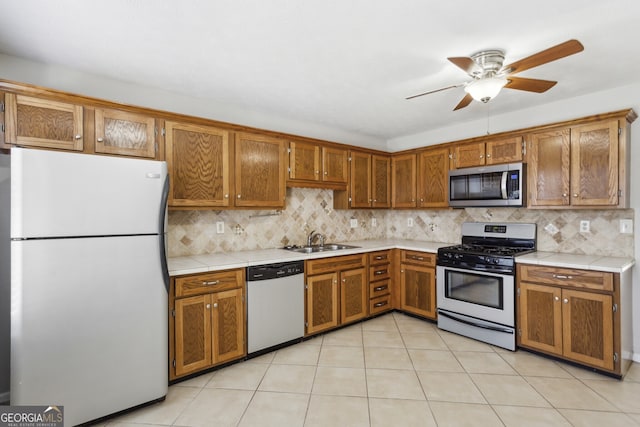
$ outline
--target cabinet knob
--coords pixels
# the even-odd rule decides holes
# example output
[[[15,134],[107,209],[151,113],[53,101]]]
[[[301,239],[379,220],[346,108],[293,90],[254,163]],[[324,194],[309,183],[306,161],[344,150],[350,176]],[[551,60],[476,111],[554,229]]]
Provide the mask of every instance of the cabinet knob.
[[[377,202],[377,199],[372,200],[375,202]]]
[[[239,195],[238,193],[237,198],[240,199],[241,197],[240,193]]]
[[[328,175],[328,171],[326,171],[325,170],[324,175]]]
[[[225,194],[224,197],[226,199],[230,198],[229,197],[229,194]]]
[[[216,308],[218,307],[218,303],[217,302],[213,304],[213,307]]]
[[[579,196],[577,195],[579,194],[575,193],[574,192],[573,197],[577,198]]]
[[[568,198],[568,194],[567,193],[563,193],[562,196],[566,198],[567,196]]]
[[[481,159],[485,156],[482,155],[480,155],[479,158]]]
[[[206,304],[206,309],[210,309],[211,308],[211,304]]]
[[[563,303],[567,304],[569,301],[567,298],[564,298],[563,301]]]
[[[76,135],[75,134],[75,139],[78,140],[82,139],[82,135],[78,135],[80,134]]]
[[[97,143],[98,142],[102,143],[104,140],[102,137],[98,137],[97,139]]]
[[[344,283],[346,283],[346,279],[343,278],[342,281]]]
[[[486,157],[489,158],[492,156],[489,154],[487,154]],[[482,159],[482,156],[481,157]]]
[[[560,299],[560,297],[556,296],[554,298],[555,301],[559,301]]]
[[[318,175],[319,173],[318,169],[317,171],[316,169],[315,174]]]

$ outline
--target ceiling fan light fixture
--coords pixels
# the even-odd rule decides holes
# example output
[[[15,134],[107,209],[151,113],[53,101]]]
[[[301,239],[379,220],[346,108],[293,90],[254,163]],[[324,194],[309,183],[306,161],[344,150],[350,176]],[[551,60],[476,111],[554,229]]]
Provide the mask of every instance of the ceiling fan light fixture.
[[[473,81],[465,86],[464,90],[473,97],[474,100],[485,103],[497,96],[500,91],[508,82],[507,78],[499,77],[488,77],[486,78],[481,78]]]

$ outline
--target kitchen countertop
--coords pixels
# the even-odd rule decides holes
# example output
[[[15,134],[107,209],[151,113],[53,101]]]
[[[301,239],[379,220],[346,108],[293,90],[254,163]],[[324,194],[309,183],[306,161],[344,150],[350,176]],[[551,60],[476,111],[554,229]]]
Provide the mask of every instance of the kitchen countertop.
[[[531,264],[546,266],[593,270],[617,273],[621,273],[631,268],[635,263],[634,258],[618,257],[612,257],[596,255],[587,255],[560,253],[537,251],[532,253],[519,256],[516,257],[516,263]]]
[[[401,249],[435,253],[441,247],[455,245],[456,243],[433,242],[409,240],[381,239],[343,242],[358,248],[305,254],[282,249],[272,249],[241,251],[230,253],[218,253],[168,258],[169,274],[173,276],[246,267],[250,266],[299,260],[315,259],[397,248]],[[594,255],[581,255],[538,251],[516,257],[516,263],[593,270],[620,273],[626,271],[635,264],[634,258],[609,257]]]
[[[276,263],[299,260],[315,259],[336,256],[348,255],[396,248],[409,250],[436,253],[439,247],[454,245],[456,243],[432,242],[406,240],[384,239],[380,240],[367,240],[344,242],[358,248],[305,254],[283,249],[272,249],[241,251],[229,253],[218,253],[168,258],[169,274],[173,276],[246,267],[264,264]]]

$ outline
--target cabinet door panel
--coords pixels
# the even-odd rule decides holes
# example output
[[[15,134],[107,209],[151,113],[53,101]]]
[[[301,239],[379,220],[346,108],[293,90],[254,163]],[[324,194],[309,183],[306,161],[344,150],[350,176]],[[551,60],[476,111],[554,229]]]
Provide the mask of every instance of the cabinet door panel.
[[[416,207],[416,154],[407,154],[409,155],[394,156],[392,160],[392,206],[397,208],[412,207]]]
[[[351,155],[351,179],[350,183],[351,191],[351,203],[350,207],[355,208],[367,208],[371,206],[371,155],[366,153],[352,152]]]
[[[363,268],[341,272],[341,323],[343,324],[364,318],[367,314],[368,305],[367,290],[367,271]]]
[[[46,148],[63,149],[79,151],[83,151],[83,106],[7,93],[5,97],[5,138],[7,143]]]
[[[570,134],[569,129],[562,129],[528,135],[529,153],[527,189],[529,206],[561,206],[570,204],[569,192],[570,188]]]
[[[377,208],[387,208],[391,206],[391,202],[390,198],[391,190],[390,159],[389,157],[376,155],[372,155],[372,182],[371,186],[372,198],[372,207]]]
[[[155,119],[152,117],[115,110],[103,109],[95,109],[95,152],[100,153],[155,158],[156,154]]]
[[[477,143],[465,144],[454,147],[454,163],[456,168],[462,168],[476,166],[481,166],[485,164],[485,142]]]
[[[427,317],[435,319],[436,313],[435,269],[405,264],[401,264],[401,309]]]
[[[209,294],[175,300],[175,355],[176,365],[175,369],[176,377],[203,369],[211,365],[212,361],[211,346],[211,322],[210,299]]]
[[[600,294],[570,290],[563,290],[562,294],[563,298],[562,310],[563,314],[563,330],[564,356],[577,361],[611,370],[614,368],[613,351],[613,309],[612,296]]]
[[[486,142],[486,165],[503,163],[522,162],[522,137],[516,137],[500,140]]]
[[[236,191],[235,205],[241,207],[284,207],[285,201],[285,155],[284,142],[279,139],[256,134],[238,133],[236,137],[235,179]]]
[[[306,298],[307,322],[306,328],[307,334],[311,334],[338,326],[338,282],[337,273],[330,273],[307,278]]]
[[[571,162],[572,166],[571,185],[572,205],[607,205],[616,206],[618,202],[618,121],[609,121],[604,123],[572,127],[571,132]]]
[[[519,303],[519,324],[520,340],[522,345],[562,356],[562,321],[561,288],[543,286],[522,282],[520,286]]]
[[[212,293],[212,315],[213,323],[212,327],[213,351],[213,363],[220,363],[240,357],[244,356],[244,324],[245,319],[243,305],[243,293],[241,289]]]
[[[229,206],[229,179],[230,175],[229,160],[229,135],[227,131],[215,128],[172,122],[167,121],[166,126],[166,154],[171,186],[169,201],[170,206],[188,207]]]
[[[323,181],[346,183],[348,176],[348,154],[347,150],[327,147],[323,147],[322,150]]]
[[[290,142],[290,179],[295,180],[305,180],[316,181],[320,179],[320,148],[318,145],[314,144],[298,142]]]
[[[418,189],[418,207],[448,207],[448,182],[449,160],[449,151],[447,147],[443,149],[431,149],[423,151],[418,156],[419,170]]]

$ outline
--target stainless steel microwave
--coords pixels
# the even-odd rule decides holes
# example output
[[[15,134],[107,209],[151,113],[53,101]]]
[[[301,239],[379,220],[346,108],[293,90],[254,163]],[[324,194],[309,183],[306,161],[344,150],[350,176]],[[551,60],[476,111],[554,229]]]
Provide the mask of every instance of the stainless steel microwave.
[[[478,207],[505,206],[516,207],[525,205],[525,163],[512,163],[482,167],[466,168],[449,171],[449,207]]]

